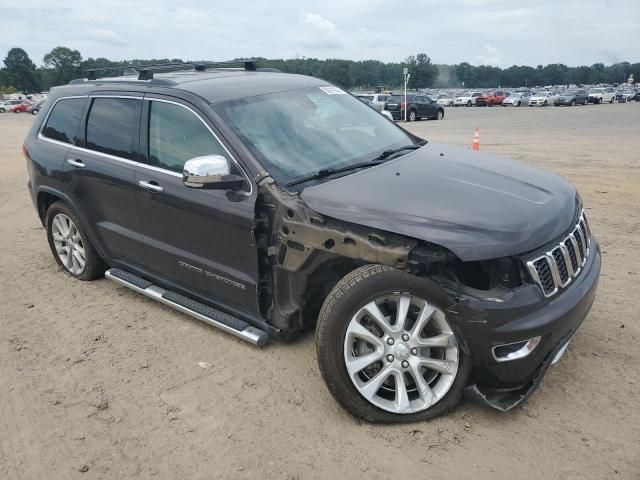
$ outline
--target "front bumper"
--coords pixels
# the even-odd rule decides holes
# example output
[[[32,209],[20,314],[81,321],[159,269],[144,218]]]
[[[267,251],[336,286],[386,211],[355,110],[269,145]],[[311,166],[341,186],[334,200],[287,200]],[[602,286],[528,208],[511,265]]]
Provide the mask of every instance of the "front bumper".
[[[591,243],[593,251],[588,258],[581,273],[570,286],[550,298],[545,298],[537,286],[529,285],[512,291],[499,300],[464,300],[450,307],[447,313],[463,341],[463,347],[472,358],[473,371],[468,391],[495,408],[508,410],[523,402],[534,392],[557,353],[573,335],[589,312],[595,297],[601,265],[601,253],[596,241],[592,236]],[[538,336],[542,338],[536,348],[527,356],[517,360],[498,362],[491,353],[494,346],[524,341]]]
[[[556,103],[559,105],[571,105],[574,100],[577,104],[578,103],[576,99],[574,98],[560,98],[556,100]]]

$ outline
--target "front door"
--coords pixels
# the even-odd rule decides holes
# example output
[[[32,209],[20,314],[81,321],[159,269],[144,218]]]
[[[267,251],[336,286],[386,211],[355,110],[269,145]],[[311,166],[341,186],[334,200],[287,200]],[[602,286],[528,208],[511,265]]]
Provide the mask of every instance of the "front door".
[[[146,161],[137,166],[134,180],[138,190],[137,203],[146,245],[144,258],[145,269],[192,295],[253,316],[257,315],[257,251],[253,235],[255,192],[247,178],[246,191],[232,192],[191,188],[184,185],[182,177],[185,161],[199,156],[216,154],[224,156],[236,171],[231,173],[243,175],[242,169],[216,134],[206,118],[193,106],[183,102],[159,97],[147,97],[144,102],[141,141],[141,149]]]

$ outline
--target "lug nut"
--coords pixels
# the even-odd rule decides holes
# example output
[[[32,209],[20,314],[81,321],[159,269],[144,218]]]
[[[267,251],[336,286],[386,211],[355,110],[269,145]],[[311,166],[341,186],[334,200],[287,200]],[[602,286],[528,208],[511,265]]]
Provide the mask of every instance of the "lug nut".
[[[387,339],[387,343],[390,345],[393,345],[394,343],[394,339],[390,337],[390,338]]]
[[[387,355],[387,361],[389,362],[393,362],[394,360],[394,359],[393,355]]]
[[[407,368],[409,367],[409,364],[406,360],[402,362],[402,367],[406,369]]]
[[[411,350],[411,354],[415,356],[418,355],[418,349],[416,348],[412,348]]]
[[[404,341],[408,341],[409,339],[409,335],[405,333],[405,334],[402,335],[403,342]]]

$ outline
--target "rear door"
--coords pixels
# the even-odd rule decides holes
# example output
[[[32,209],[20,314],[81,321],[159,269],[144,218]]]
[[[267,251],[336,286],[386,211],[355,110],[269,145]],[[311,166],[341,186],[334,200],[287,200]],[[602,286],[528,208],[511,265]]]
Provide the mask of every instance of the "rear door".
[[[69,148],[63,169],[67,190],[88,223],[87,227],[102,253],[112,260],[137,263],[141,255],[142,247],[137,211],[135,207],[134,168],[138,158],[139,136],[139,123],[142,101],[140,96],[119,93],[118,95],[97,95],[89,97],[86,114],[80,128],[81,148]]]
[[[258,269],[257,264],[257,250],[253,234],[256,190],[210,121],[197,107],[181,100],[155,95],[147,95],[144,102],[141,141],[144,162],[135,172],[136,200],[145,236],[144,267],[167,282],[197,297],[254,315],[258,315],[257,300]],[[234,173],[247,177],[246,190],[238,192],[189,188],[184,185],[182,175],[185,162],[192,158],[212,154],[222,155],[230,162]]]

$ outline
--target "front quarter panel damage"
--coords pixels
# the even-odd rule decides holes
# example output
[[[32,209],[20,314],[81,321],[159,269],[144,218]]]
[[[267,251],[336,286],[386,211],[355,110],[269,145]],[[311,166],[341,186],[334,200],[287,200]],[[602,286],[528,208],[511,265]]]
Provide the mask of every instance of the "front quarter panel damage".
[[[402,236],[325,217],[310,209],[299,197],[280,188],[269,176],[259,182],[259,195],[256,207],[255,237],[258,248],[260,275],[258,299],[262,314],[275,327],[280,330],[283,340],[292,337],[314,321],[321,302],[340,278],[353,269],[367,263],[381,264],[404,270],[408,268],[409,252],[417,245],[416,241]]]

